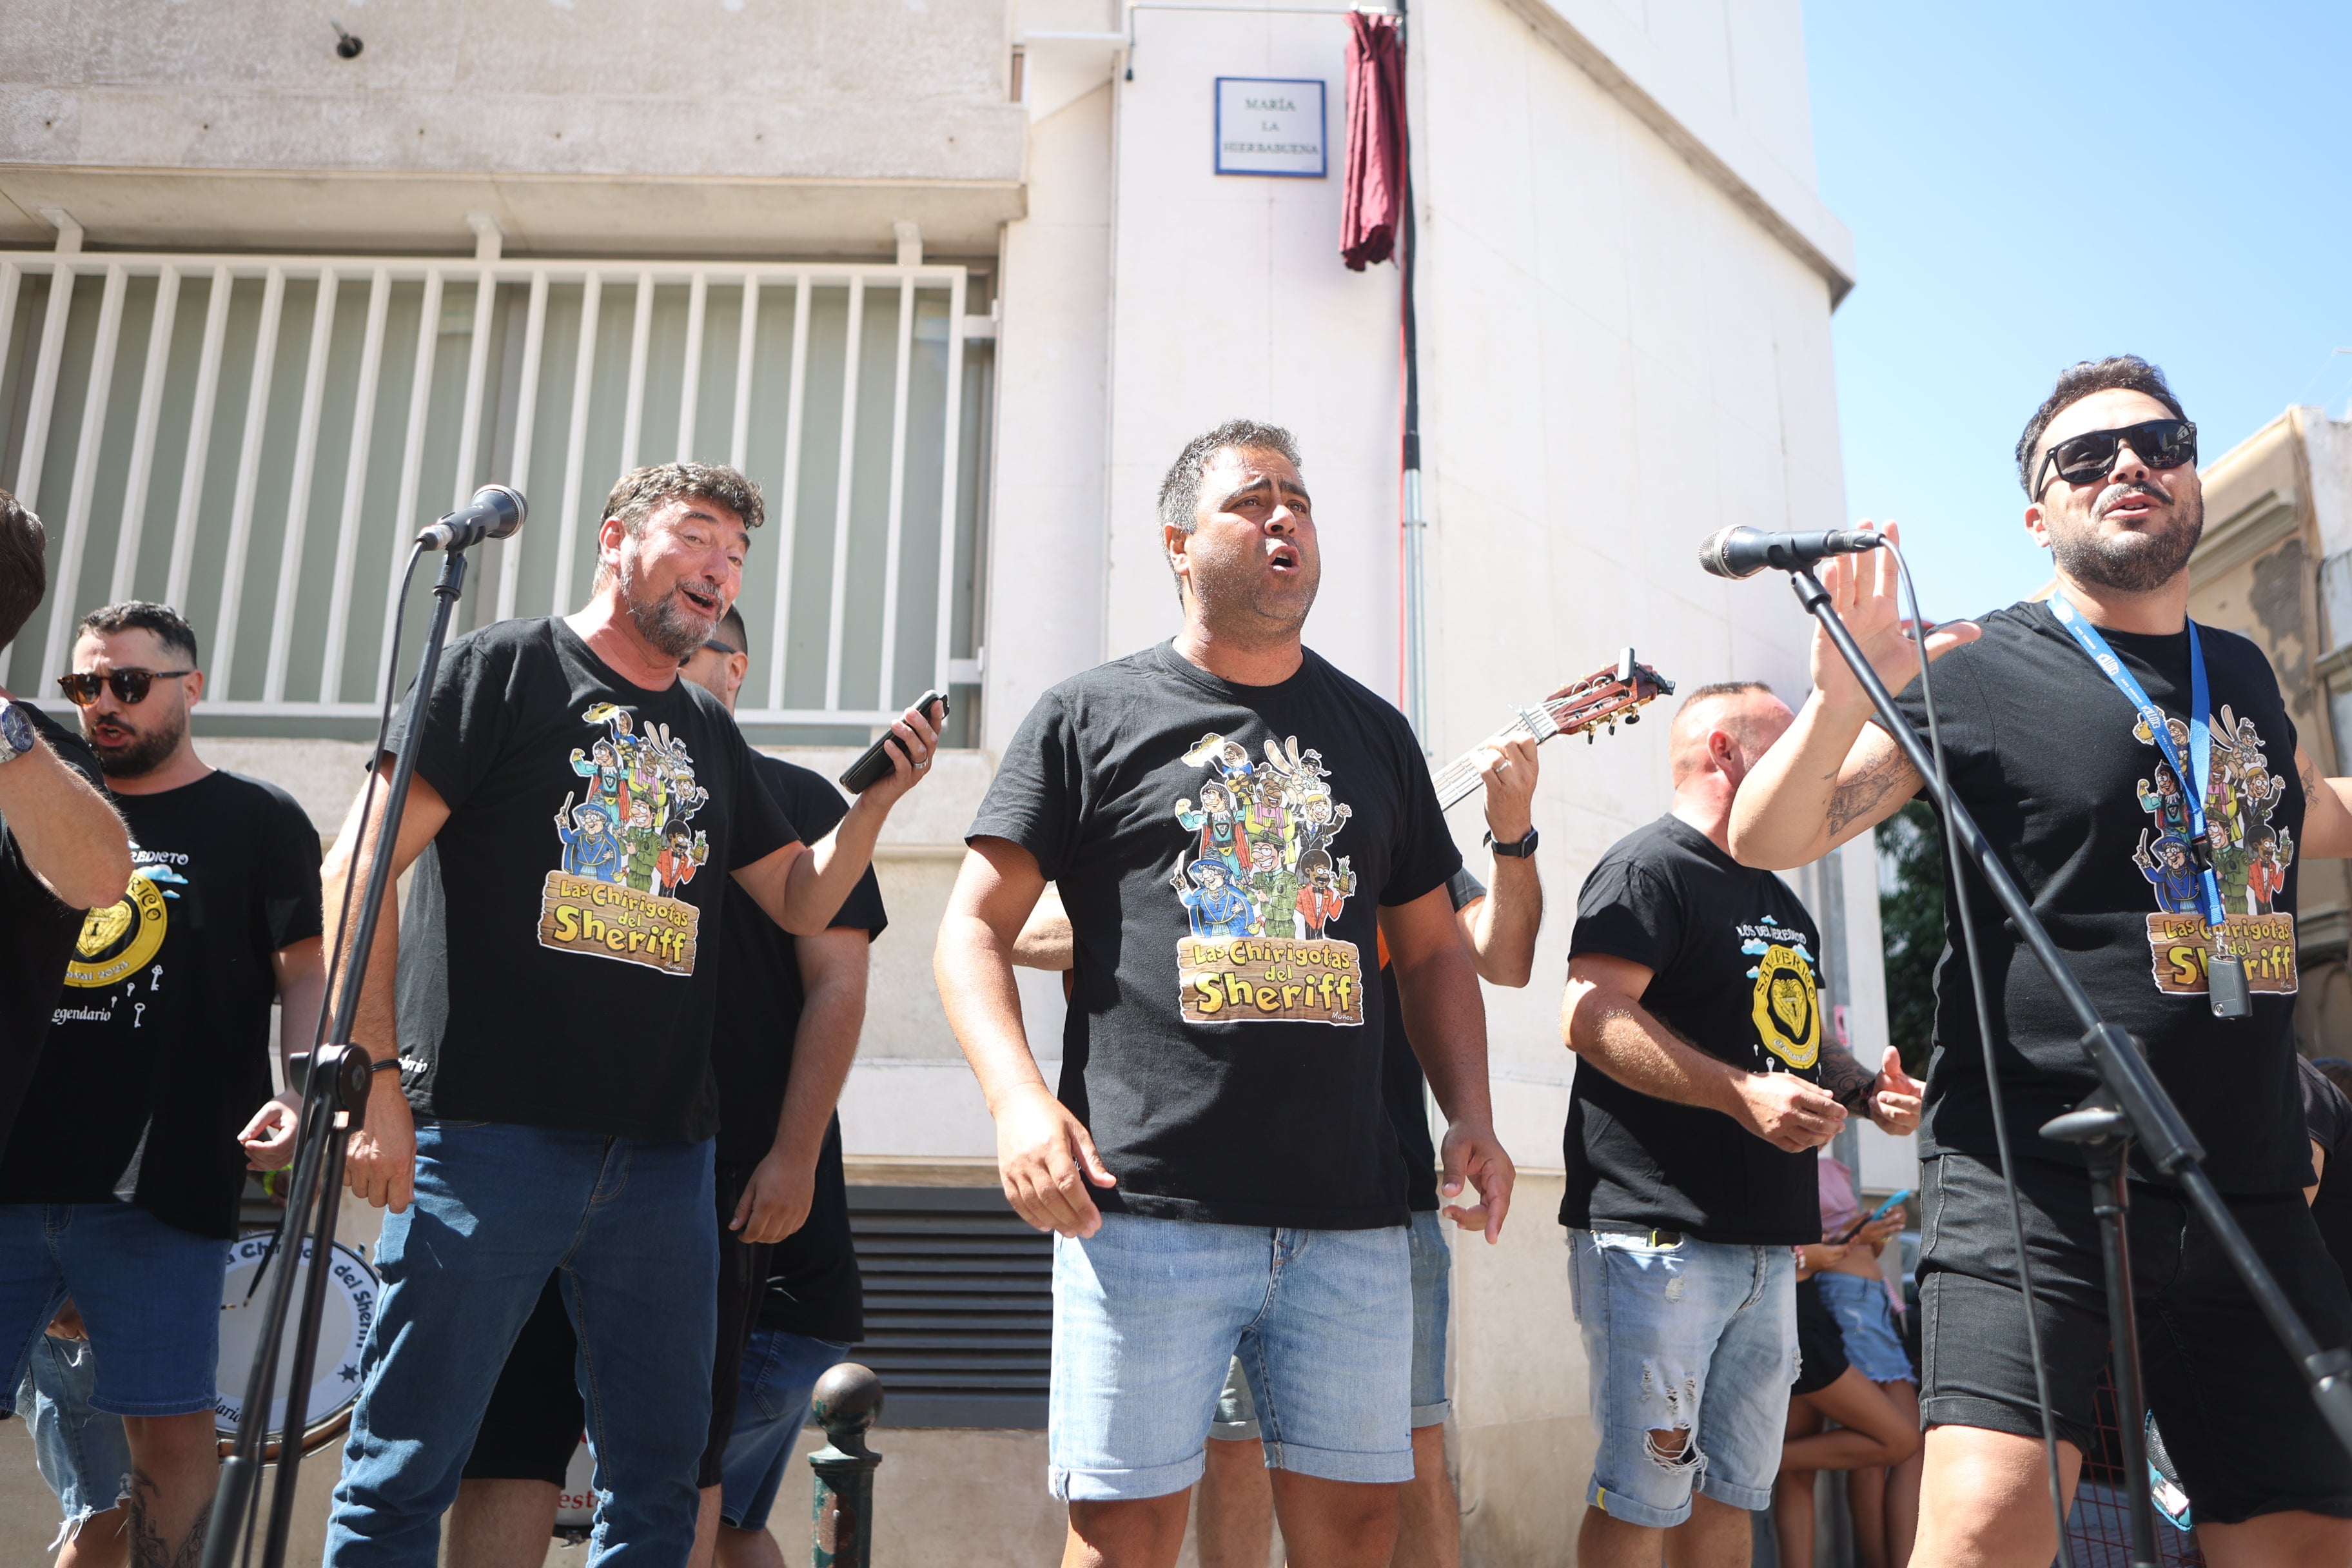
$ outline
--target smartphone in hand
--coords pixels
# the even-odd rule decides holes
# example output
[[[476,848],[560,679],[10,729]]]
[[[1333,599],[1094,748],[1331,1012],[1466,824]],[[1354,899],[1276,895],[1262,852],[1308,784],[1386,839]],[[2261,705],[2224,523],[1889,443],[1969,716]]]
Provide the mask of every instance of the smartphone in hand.
[[[1860,1220],[1833,1240],[1832,1245],[1849,1244],[1860,1231],[1879,1219],[1905,1202],[1911,1194],[1912,1190],[1906,1188],[1893,1194],[1870,1214]]]
[[[895,736],[887,732],[856,759],[838,779],[841,787],[855,796],[892,773],[892,764],[885,747],[890,747],[905,753]],[[936,729],[942,726],[950,710],[946,696],[936,689],[929,689],[911,706],[925,716]]]

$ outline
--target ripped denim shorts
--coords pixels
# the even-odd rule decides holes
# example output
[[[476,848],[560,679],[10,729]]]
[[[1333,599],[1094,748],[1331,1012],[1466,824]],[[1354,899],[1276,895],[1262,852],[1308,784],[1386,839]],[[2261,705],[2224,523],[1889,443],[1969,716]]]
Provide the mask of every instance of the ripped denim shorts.
[[[1788,1247],[1711,1243],[1685,1237],[1666,1243],[1652,1236],[1570,1230],[1570,1289],[1588,1362],[1591,1415],[1600,1439],[1587,1503],[1632,1524],[1669,1528],[1688,1518],[1694,1489],[1726,1505],[1753,1511],[1768,1508],[1780,1461],[1797,1351],[1792,1256]],[[1654,1437],[1655,1433],[1679,1433],[1680,1442]]]

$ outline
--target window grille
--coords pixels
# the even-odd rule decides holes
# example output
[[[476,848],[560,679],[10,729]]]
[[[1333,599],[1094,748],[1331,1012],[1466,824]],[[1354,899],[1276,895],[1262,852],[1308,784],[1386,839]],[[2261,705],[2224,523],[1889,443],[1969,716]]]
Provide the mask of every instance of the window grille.
[[[158,597],[182,609],[204,638],[211,712],[256,718],[366,719],[375,712],[397,572],[415,530],[494,479],[525,490],[533,517],[519,536],[479,552],[458,630],[509,616],[566,613],[584,600],[594,568],[594,526],[611,480],[631,467],[683,456],[733,463],[762,484],[769,522],[753,542],[740,604],[755,643],[740,718],[748,724],[860,727],[884,723],[922,689],[977,680],[973,611],[990,343],[966,342],[967,270],[960,266],[85,253],[65,242],[53,253],[0,251],[0,483],[42,514],[51,530],[49,598],[0,660],[0,682],[53,701],[79,615],[109,599]]]
[[[866,1338],[852,1354],[880,1375],[886,1394],[885,1424],[904,1426],[1042,1428],[1045,1426],[1052,1337],[1052,1237],[1021,1221],[996,1189],[852,1185],[848,1190],[853,1235],[864,1284]]]

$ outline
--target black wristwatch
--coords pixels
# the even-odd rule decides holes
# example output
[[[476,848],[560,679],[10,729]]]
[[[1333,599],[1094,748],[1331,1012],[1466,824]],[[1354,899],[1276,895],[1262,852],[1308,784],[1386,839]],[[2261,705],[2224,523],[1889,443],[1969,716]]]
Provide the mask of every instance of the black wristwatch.
[[[1498,842],[1489,830],[1485,836],[1485,842],[1496,856],[1518,858],[1531,858],[1538,847],[1538,833],[1532,826],[1523,838],[1508,844]]]

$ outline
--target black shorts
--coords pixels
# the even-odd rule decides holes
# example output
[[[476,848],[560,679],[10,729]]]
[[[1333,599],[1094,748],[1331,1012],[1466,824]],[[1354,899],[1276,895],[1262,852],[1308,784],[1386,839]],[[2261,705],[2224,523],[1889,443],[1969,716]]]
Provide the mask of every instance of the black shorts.
[[[2229,1523],[2286,1510],[2352,1518],[2352,1460],[2335,1440],[2294,1364],[2206,1227],[2177,1190],[2133,1182],[2127,1230],[2147,1395],[2200,1519]],[[1963,1425],[2037,1438],[2042,1435],[2004,1189],[1997,1167],[1975,1156],[1947,1154],[1927,1162],[1923,1173],[1923,1249],[1918,1270],[1924,1331],[1920,1407],[1925,1425]],[[2084,1168],[2021,1158],[2016,1171],[2057,1433],[2088,1455],[2099,1452],[2093,1400],[2108,1367],[2109,1337],[2098,1230]],[[2231,1210],[2322,1346],[2342,1346],[2352,1330],[2352,1299],[2299,1194],[2228,1199]]]
[[[583,1432],[583,1404],[576,1379],[577,1343],[564,1300],[561,1268],[550,1279],[507,1359],[462,1474],[464,1479],[532,1479],[561,1487]],[[702,1489],[720,1485],[723,1454],[734,1426],[742,1362],[770,1270],[771,1244],[748,1244],[728,1226],[754,1166],[721,1162],[715,1168],[719,1258],[710,1428],[696,1481]],[[617,1410],[612,1417],[626,1421],[629,1413]]]
[[[1821,1297],[1816,1278],[1807,1278],[1795,1287],[1796,1310],[1800,1363],[1798,1375],[1790,1388],[1791,1394],[1807,1394],[1826,1387],[1842,1376],[1851,1364],[1844,1352],[1843,1334],[1837,1321]]]

